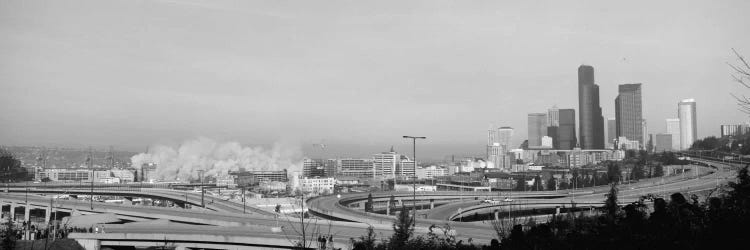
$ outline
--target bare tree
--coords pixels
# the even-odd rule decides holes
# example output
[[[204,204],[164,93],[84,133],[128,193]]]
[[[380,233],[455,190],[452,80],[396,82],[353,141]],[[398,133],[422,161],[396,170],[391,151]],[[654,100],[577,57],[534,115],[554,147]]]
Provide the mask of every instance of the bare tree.
[[[733,79],[740,84],[746,88],[750,89],[750,65],[745,58],[740,55],[735,49],[731,49],[739,62],[734,63],[727,63],[734,71],[732,75]],[[737,101],[740,111],[750,115],[750,98],[744,95],[737,95],[732,92],[732,95]]]

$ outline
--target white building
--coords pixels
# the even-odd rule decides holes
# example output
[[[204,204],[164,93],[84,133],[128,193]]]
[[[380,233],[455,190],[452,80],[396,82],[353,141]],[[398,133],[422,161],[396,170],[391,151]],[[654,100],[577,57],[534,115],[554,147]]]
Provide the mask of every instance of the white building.
[[[680,149],[682,150],[689,149],[697,138],[697,126],[696,107],[696,103],[694,99],[685,99],[680,101],[678,105],[678,113],[680,121]]]
[[[375,173],[373,174],[376,176],[383,176],[387,178],[395,178],[396,174],[396,170],[400,157],[396,152],[395,153],[391,147],[391,152],[385,152],[373,155],[373,160],[372,160]]]
[[[441,176],[445,176],[447,175],[447,171],[446,169],[435,166],[429,166],[431,167],[427,167],[417,168],[416,173],[418,179],[431,179],[435,177]]]
[[[624,136],[620,136],[617,143],[618,149],[623,150],[638,150],[640,149],[640,145],[639,141],[635,140],[629,140],[625,137]]]
[[[553,138],[548,136],[543,136],[541,140],[541,147],[543,148],[547,148],[552,149],[553,147]]]
[[[299,188],[304,192],[320,194],[325,193],[333,193],[334,186],[336,182],[336,180],[330,177],[326,178],[317,178],[319,177],[311,178],[305,177],[300,179],[300,183]]]
[[[110,170],[113,176],[114,177],[119,178],[122,183],[124,183],[133,182],[135,177],[134,172],[130,170],[124,169],[114,169]]]

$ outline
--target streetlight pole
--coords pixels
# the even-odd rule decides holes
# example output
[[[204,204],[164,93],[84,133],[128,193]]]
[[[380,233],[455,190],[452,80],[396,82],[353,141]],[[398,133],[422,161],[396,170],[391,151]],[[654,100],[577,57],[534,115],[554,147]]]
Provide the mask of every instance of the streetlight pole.
[[[205,208],[204,196],[205,190],[204,192],[203,179],[203,171],[205,170],[198,170],[199,173],[199,177],[201,182],[200,189],[201,187],[201,204],[202,208]]]
[[[417,218],[416,211],[416,170],[417,166],[416,151],[416,139],[426,139],[426,137],[410,136],[403,136],[403,138],[408,139],[412,139],[413,145],[413,158],[414,166],[413,164],[414,169],[413,176],[413,220],[413,226],[416,227],[416,216]]]
[[[95,173],[93,168],[91,168],[91,189],[90,193],[91,193],[90,205],[90,209],[93,211],[93,199],[94,187],[94,181]]]

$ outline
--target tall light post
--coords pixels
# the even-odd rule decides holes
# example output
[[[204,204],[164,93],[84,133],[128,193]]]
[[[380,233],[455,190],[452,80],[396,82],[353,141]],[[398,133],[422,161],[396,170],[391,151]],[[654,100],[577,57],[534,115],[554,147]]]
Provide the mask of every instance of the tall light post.
[[[416,154],[416,140],[419,139],[426,139],[426,137],[410,136],[403,136],[403,138],[408,139],[412,139],[413,145],[413,159],[414,165],[413,179],[414,177],[413,184],[413,226],[416,227],[416,174],[417,163]],[[402,167],[402,171],[403,173],[403,169]]]
[[[204,195],[203,177],[203,174],[204,170],[198,170],[200,180],[201,184],[200,186],[201,192],[201,204],[202,208],[205,208]]]

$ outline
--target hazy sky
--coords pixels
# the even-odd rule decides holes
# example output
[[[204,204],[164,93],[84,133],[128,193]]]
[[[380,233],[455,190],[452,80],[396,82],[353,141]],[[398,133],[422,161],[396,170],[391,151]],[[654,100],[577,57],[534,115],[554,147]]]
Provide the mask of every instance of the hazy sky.
[[[420,150],[424,156],[439,158],[450,153],[483,155],[489,125],[516,127],[516,144],[526,137],[527,113],[544,112],[553,105],[577,109],[577,68],[581,63],[594,66],[605,117],[614,117],[614,101],[619,83],[643,83],[644,113],[650,133],[665,132],[664,118],[676,117],[677,102],[684,97],[697,99],[698,136],[718,135],[720,124],[745,122],[748,117],[737,110],[730,91],[745,91],[731,80],[728,62],[734,62],[731,47],[750,57],[750,34],[747,30],[749,1],[311,1],[185,0],[57,1],[5,0],[0,3],[0,145],[37,145],[108,146],[140,150],[153,143],[174,143],[201,136],[258,146],[288,140],[309,150],[312,143],[327,142],[329,152],[360,157],[394,146],[401,151],[411,151],[402,135],[428,136]]]

